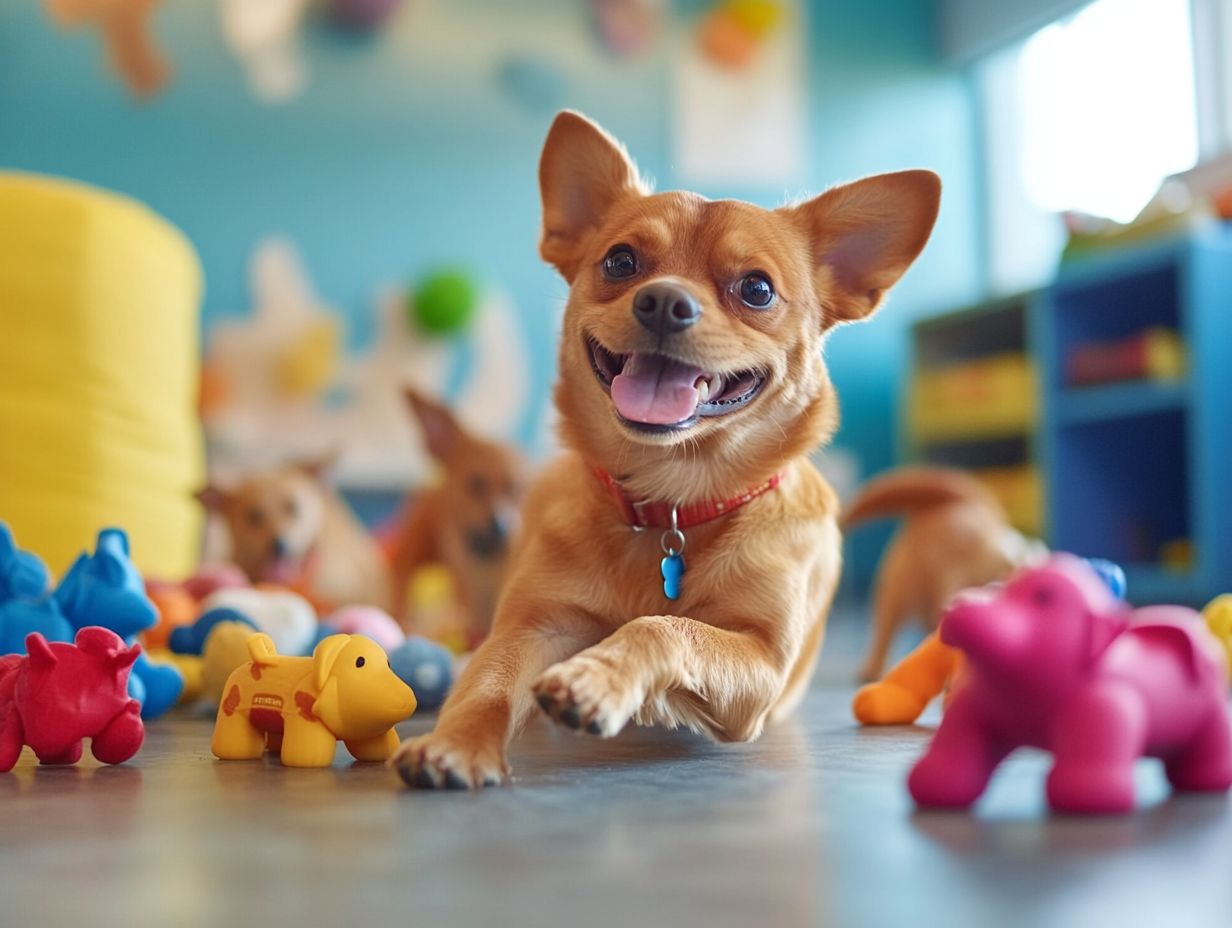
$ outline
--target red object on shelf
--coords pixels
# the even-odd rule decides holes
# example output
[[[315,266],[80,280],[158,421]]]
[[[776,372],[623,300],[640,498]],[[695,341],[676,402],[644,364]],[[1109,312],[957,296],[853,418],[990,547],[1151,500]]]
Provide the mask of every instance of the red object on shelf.
[[[26,638],[27,655],[0,656],[0,773],[12,770],[25,744],[30,746],[43,764],[75,764],[82,756],[82,738],[92,738],[91,750],[96,759],[107,764],[123,763],[137,753],[145,738],[139,703],[127,695],[129,672],[141,649],[138,645],[127,647],[122,639],[108,629],[92,626],[79,630],[74,644],[48,642],[41,634],[33,633]]]
[[[1184,364],[1184,350],[1176,333],[1166,328],[1153,328],[1119,341],[1088,344],[1071,349],[1065,360],[1065,377],[1068,385],[1077,386],[1145,379],[1167,379],[1182,376]]]

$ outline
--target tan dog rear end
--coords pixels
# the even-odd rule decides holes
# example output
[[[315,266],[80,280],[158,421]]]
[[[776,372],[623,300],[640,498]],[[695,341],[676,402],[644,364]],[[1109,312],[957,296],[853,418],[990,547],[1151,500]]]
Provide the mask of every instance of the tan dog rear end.
[[[893,638],[906,621],[914,617],[923,622],[928,631],[934,630],[951,598],[961,590],[1002,580],[1031,557],[1036,548],[1009,525],[1000,503],[980,482],[958,470],[919,467],[898,469],[868,482],[842,515],[844,531],[875,519],[904,516],[903,524],[883,555],[874,585],[872,639],[861,673],[862,680],[876,680],[881,676]]]

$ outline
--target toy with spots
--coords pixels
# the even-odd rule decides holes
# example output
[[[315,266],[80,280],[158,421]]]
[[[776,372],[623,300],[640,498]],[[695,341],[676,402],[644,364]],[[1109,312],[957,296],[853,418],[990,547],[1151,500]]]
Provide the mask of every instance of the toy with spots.
[[[127,535],[121,529],[110,528],[99,531],[94,554],[80,554],[58,586],[54,595],[57,605],[73,627],[101,626],[118,634],[130,645],[135,644],[138,634],[154,626],[158,619],[157,610],[145,592],[143,581],[131,560]],[[149,719],[158,717],[176,704],[183,689],[184,679],[174,666],[152,664],[143,653],[138,655],[129,678],[129,692],[142,705],[142,718]]]
[[[359,761],[385,761],[400,742],[393,725],[409,717],[416,707],[415,693],[392,672],[384,650],[365,636],[335,635],[321,641],[311,657],[279,656],[269,636],[257,633],[248,640],[250,661],[233,671],[218,711],[211,750],[221,760],[259,759],[267,750],[279,753],[284,766],[323,767],[332,765],[338,740],[344,742],[349,752]]]
[[[907,785],[920,806],[967,808],[983,793],[996,767],[1013,750],[1023,745],[1050,751],[1056,759],[1047,779],[1047,799],[1054,810],[1081,813],[1124,813],[1134,806],[1133,768],[1138,757],[1159,757],[1175,790],[1222,792],[1232,787],[1232,728],[1229,721],[1227,671],[1224,658],[1194,611],[1177,605],[1133,609],[1115,597],[1099,574],[1081,559],[1058,554],[1041,567],[1019,571],[995,596],[959,597],[945,613],[940,628],[941,642],[961,650],[966,662],[964,683],[953,697],[927,753],[913,768]]]
[[[423,709],[437,709],[444,701],[453,683],[453,661],[450,652],[443,646],[421,636],[410,636],[401,645],[389,652],[390,665],[396,675],[414,690],[419,704]]]
[[[140,652],[139,646],[126,646],[121,638],[105,628],[87,627],[77,633],[75,644],[51,643],[37,633],[30,635],[25,643],[28,656],[11,655],[0,658],[0,773],[12,770],[25,744],[31,746],[42,764],[74,764],[82,757],[82,738],[90,738],[93,757],[106,764],[120,764],[138,752],[145,736],[138,703],[127,694],[129,671]]]

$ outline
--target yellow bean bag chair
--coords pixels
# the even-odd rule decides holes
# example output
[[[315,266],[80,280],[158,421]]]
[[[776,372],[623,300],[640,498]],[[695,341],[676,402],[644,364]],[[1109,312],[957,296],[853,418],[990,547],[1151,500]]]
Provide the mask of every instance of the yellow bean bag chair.
[[[196,409],[199,374],[199,309],[203,278],[195,251],[180,231],[135,201],[80,184],[28,174],[0,172],[0,519],[10,525],[19,544],[37,553],[59,575],[104,525],[126,528],[138,566],[149,575],[176,579],[193,571],[199,555],[201,514],[193,496],[203,477],[203,446]]]

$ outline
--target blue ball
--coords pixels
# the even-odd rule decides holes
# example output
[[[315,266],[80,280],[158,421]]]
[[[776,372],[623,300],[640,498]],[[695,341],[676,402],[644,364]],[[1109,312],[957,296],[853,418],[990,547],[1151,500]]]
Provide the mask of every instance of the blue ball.
[[[396,675],[411,687],[415,694],[420,709],[436,709],[442,704],[453,682],[453,661],[450,652],[442,646],[422,636],[411,636],[405,642],[389,653],[390,665]]]
[[[1088,563],[1104,582],[1115,597],[1120,600],[1124,600],[1127,592],[1127,581],[1123,568],[1108,559],[1087,559]]]

